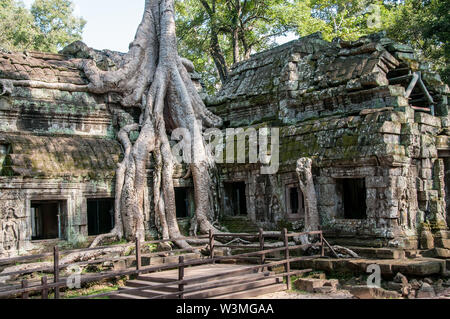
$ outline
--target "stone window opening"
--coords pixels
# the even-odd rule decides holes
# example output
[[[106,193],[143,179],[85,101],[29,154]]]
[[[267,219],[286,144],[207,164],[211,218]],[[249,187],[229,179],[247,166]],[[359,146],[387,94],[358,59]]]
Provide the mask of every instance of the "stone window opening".
[[[225,211],[229,213],[226,215],[237,216],[246,216],[248,215],[246,195],[246,186],[245,182],[233,182],[229,183],[224,183],[225,193]]]
[[[175,189],[176,211],[176,216],[181,219],[184,218],[188,218],[192,216],[193,210],[193,191],[191,188],[187,187],[176,187]]]
[[[388,74],[388,78],[391,85],[400,85],[404,87],[406,91],[405,96],[409,101],[409,103],[414,110],[421,112],[425,112],[435,116],[435,106],[436,104],[432,96],[423,81],[422,78],[421,72],[412,72],[409,68],[401,67],[397,69],[392,71]]]
[[[367,219],[367,205],[366,201],[367,193],[365,179],[363,178],[345,178],[336,180],[337,199],[338,197],[337,208],[337,217],[341,219],[356,220],[362,220]]]
[[[94,236],[110,233],[113,228],[115,224],[114,215],[114,199],[108,198],[101,199],[88,199],[87,202],[88,228],[88,236]]]
[[[300,188],[297,184],[292,184],[294,185],[287,185],[286,188],[287,209],[288,217],[290,218],[294,218],[298,219],[304,217],[305,209],[304,201],[304,197],[302,192]]]
[[[65,221],[66,201],[31,201],[31,214],[32,236],[32,240],[42,240],[59,239],[63,240],[65,237]]]

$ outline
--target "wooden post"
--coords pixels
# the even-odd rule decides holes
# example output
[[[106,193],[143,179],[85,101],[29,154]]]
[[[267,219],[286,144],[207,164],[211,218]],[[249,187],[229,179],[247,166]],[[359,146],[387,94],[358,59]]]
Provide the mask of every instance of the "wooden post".
[[[184,280],[184,268],[186,268],[182,265],[184,262],[184,256],[180,256],[179,259],[179,264],[180,264],[178,268],[178,281],[180,281]],[[179,295],[179,299],[184,299],[184,293],[183,295],[184,288],[184,284],[179,284],[179,290],[180,294]]]
[[[59,283],[59,250],[57,246],[55,246],[54,249],[54,283]],[[60,290],[59,286],[57,287],[55,287],[55,299],[60,299]]]
[[[322,231],[320,234],[321,239],[320,237],[321,243],[321,256],[323,257],[325,256],[324,237]]]
[[[22,295],[22,299],[29,299],[29,292],[23,292]],[[28,281],[26,280],[22,280],[22,288],[28,288]]]
[[[48,296],[47,277],[45,276],[41,278],[42,291],[41,292],[42,299],[48,299]]]
[[[265,247],[264,238],[264,232],[262,228],[260,228],[259,231],[259,236],[260,250],[263,251],[264,251],[264,245]],[[261,265],[265,264],[265,254],[263,254],[261,255],[261,259],[260,261]],[[264,269],[263,267],[262,272]]]
[[[214,255],[215,244],[214,239],[214,235],[212,231],[213,230],[209,230],[209,238],[210,254],[210,258],[213,259],[214,259],[215,256]]]
[[[142,263],[141,256],[141,250],[140,241],[138,237],[136,237],[136,244],[135,248],[136,252],[136,270],[140,271],[139,270],[143,267],[141,267]]]
[[[285,252],[285,257],[286,261],[285,266],[285,272],[289,274],[288,275],[286,275],[287,289],[289,290],[291,289],[291,285],[290,278],[291,280],[290,274],[289,276],[290,270],[290,258],[289,243],[288,232],[286,228],[283,231],[284,238]]]

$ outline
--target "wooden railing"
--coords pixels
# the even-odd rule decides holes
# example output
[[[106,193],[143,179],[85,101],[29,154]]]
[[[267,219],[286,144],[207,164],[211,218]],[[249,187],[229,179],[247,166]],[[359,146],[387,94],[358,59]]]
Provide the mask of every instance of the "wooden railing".
[[[285,278],[287,289],[291,289],[291,277],[313,270],[309,269],[291,271],[291,263],[309,259],[319,258],[324,256],[325,245],[328,245],[321,231],[300,233],[290,233],[285,229],[281,232],[272,232],[266,233],[261,230],[256,234],[215,233],[210,232],[208,236],[194,237],[188,237],[166,240],[159,240],[142,243],[136,240],[134,255],[81,262],[70,264],[79,266],[102,263],[106,261],[113,261],[135,259],[136,267],[132,269],[110,272],[103,274],[90,276],[86,275],[79,278],[81,283],[93,282],[125,276],[133,276],[174,269],[178,269],[178,280],[170,283],[172,285],[178,285],[178,291],[171,294],[149,298],[152,299],[173,297],[184,298],[185,294],[213,288],[224,287],[233,283],[233,278],[249,271],[261,271],[278,266],[284,266],[284,273],[272,275],[264,278]],[[27,280],[22,280],[22,285],[9,288],[0,292],[0,299],[20,295],[22,299],[28,299],[31,293],[41,292],[41,299],[48,299],[49,291],[54,290],[54,299],[61,299],[60,290],[67,287],[67,282],[60,279],[59,271],[68,265],[59,265],[60,256],[76,252],[84,252],[102,249],[109,249],[122,246],[130,246],[129,244],[110,246],[88,249],[82,249],[67,251],[60,253],[56,246],[53,252],[37,255],[0,260],[0,265],[13,262],[29,261],[44,258],[53,255],[53,270],[46,266],[32,271],[53,271],[53,282],[49,283],[47,276],[42,277],[40,284],[31,286]],[[154,244],[171,242],[185,239],[208,239],[209,255],[207,259],[197,259],[186,261],[184,255],[179,256],[178,262],[151,266],[142,266],[142,258],[157,256],[164,252],[142,254],[142,244]],[[213,264],[228,260],[247,260],[251,257],[256,258],[260,264],[216,275],[204,276],[199,278],[185,279],[185,268],[195,266]],[[256,251],[227,256],[215,257],[216,249],[221,247],[249,249],[249,245],[230,245],[216,244],[216,239],[235,239],[238,238],[257,239]],[[315,243],[301,245],[289,244],[289,238],[298,237],[303,235],[314,236],[319,236],[319,240]],[[311,256],[291,257],[290,251],[309,248],[316,247],[320,248],[320,254]],[[281,247],[265,249],[267,244],[265,238],[279,238],[284,242]],[[121,294],[122,290],[83,297],[78,299],[88,299]],[[167,286],[166,284],[127,289],[125,293],[147,289],[151,288],[153,290]],[[280,260],[268,261],[267,256],[275,253],[284,253],[284,259]],[[198,248],[182,249],[168,251],[172,253],[185,253],[198,250]],[[29,271],[21,271],[1,274],[0,277],[29,273]],[[218,277],[229,280],[211,284],[205,281]],[[190,289],[188,285],[197,285]]]
[[[30,281],[25,279],[21,281],[21,285],[13,285],[0,288],[0,298],[5,298],[18,295],[21,295],[23,299],[27,299],[32,292],[41,292],[42,298],[47,300],[49,291],[53,289],[55,299],[60,299],[60,290],[67,287],[67,281],[60,278],[60,272],[63,268],[78,266],[85,266],[95,264],[100,264],[106,262],[113,262],[131,260],[135,259],[137,271],[141,264],[142,257],[153,257],[161,254],[164,252],[158,252],[145,254],[141,254],[143,244],[152,244],[167,243],[178,240],[201,239],[207,240],[208,236],[200,236],[198,237],[186,237],[167,240],[159,240],[149,241],[142,243],[136,240],[137,254],[127,256],[111,257],[86,261],[77,262],[61,265],[60,260],[66,255],[96,251],[102,251],[125,247],[132,247],[132,244],[125,244],[61,251],[56,245],[52,252],[43,253],[34,255],[0,259],[0,266],[23,263],[27,263],[44,259],[51,258],[46,264],[52,264],[36,268],[0,273],[0,278],[25,275],[25,274],[42,272],[50,274],[41,278],[40,284],[34,285],[30,285]],[[98,275],[81,275],[80,279],[81,283],[86,283],[119,277],[132,273],[132,271],[114,271]],[[196,247],[191,249],[181,249],[169,251],[179,253],[196,251]]]

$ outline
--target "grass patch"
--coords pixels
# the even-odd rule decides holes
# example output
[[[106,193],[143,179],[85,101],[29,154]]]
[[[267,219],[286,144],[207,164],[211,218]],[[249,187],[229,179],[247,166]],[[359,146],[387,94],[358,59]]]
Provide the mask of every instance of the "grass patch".
[[[121,287],[119,284],[114,285],[110,285],[106,284],[107,285],[95,285],[91,287],[77,290],[73,290],[65,292],[64,295],[64,299],[72,299],[85,296],[90,296],[105,293],[116,291]],[[109,299],[108,295],[103,297],[95,298],[96,299]]]

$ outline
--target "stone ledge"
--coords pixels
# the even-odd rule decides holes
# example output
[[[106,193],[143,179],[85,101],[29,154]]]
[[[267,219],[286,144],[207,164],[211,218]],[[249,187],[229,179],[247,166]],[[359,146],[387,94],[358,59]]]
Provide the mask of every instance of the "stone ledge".
[[[418,276],[422,277],[434,275],[439,275],[444,273],[446,268],[446,260],[428,258],[406,259],[334,259],[328,258],[330,259],[319,259],[307,260],[293,263],[292,268],[297,268],[302,269],[311,268],[315,270],[320,270],[328,272],[334,272],[358,274],[367,274],[367,269],[369,265],[376,264],[380,266],[382,276],[389,279],[399,272],[407,276]]]
[[[365,286],[355,286],[350,289],[350,293],[359,299],[398,299],[402,297],[400,294],[394,291],[390,291],[380,288],[371,287]]]

